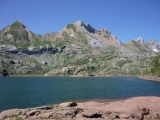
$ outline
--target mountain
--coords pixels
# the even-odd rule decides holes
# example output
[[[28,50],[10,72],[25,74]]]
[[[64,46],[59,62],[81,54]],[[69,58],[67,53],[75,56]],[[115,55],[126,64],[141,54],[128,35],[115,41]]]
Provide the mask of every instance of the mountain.
[[[41,35],[36,34],[27,29],[27,28],[21,21],[16,21],[11,25],[4,28],[0,31],[0,54],[1,58],[0,67],[1,71],[5,71],[10,75],[67,75],[90,76],[119,75],[139,75],[143,73],[146,68],[146,63],[148,59],[152,56],[156,56],[160,49],[160,43],[156,41],[144,42],[142,36],[135,40],[131,40],[124,44],[118,39],[106,28],[101,29],[99,30],[94,28],[89,24],[79,20],[74,23],[70,23],[65,26],[60,32],[54,32]]]

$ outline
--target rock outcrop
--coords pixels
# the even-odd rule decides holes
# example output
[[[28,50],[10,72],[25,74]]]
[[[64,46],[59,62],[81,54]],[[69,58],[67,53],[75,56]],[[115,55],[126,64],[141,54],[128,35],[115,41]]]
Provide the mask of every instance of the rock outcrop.
[[[134,41],[136,41],[141,44],[144,44],[144,41],[142,37],[139,37],[139,38]]]
[[[95,33],[95,29],[91,27],[91,25],[87,23],[85,23],[79,20],[80,21],[76,21],[74,24],[77,26],[81,26],[84,27],[87,31],[91,33]]]
[[[7,70],[3,69],[1,69],[0,72],[0,76],[4,77],[9,76],[9,74]]]

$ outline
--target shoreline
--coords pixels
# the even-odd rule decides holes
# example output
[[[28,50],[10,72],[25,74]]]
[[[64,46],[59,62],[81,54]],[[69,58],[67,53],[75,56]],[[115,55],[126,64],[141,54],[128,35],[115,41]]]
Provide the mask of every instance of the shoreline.
[[[47,76],[43,75],[11,75],[9,76],[4,76],[7,77],[137,77],[139,76],[129,75],[101,75],[103,76],[99,75],[92,76],[84,75],[56,75],[58,76],[54,75],[53,76],[49,76],[45,75]],[[1,77],[3,77],[2,75]]]
[[[4,76],[7,77],[72,77],[70,78],[75,77],[137,77],[143,80],[156,81],[160,81],[160,77],[154,76],[142,76],[128,75],[107,75],[99,76],[101,75],[90,76],[84,75],[86,76],[80,75],[66,75],[52,76],[38,75],[16,75],[12,76]],[[2,75],[1,77],[3,77]]]
[[[33,120],[38,119],[36,120],[50,119],[71,120],[86,120],[96,118],[98,118],[98,120],[111,119],[132,119],[137,120],[160,119],[160,97],[154,96],[140,96],[138,97],[132,97],[130,98],[113,101],[107,101],[109,100],[103,101],[97,101],[91,100],[82,102],[66,102],[58,104],[37,107],[33,108],[19,109],[15,109],[5,110],[0,113],[0,119],[9,120]]]
[[[158,81],[160,82],[160,77],[154,76],[139,76],[137,77],[143,80]]]

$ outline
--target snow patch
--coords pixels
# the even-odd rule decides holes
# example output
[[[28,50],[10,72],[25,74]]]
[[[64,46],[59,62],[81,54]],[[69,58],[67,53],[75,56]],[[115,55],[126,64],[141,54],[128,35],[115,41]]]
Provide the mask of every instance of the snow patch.
[[[151,49],[155,52],[158,52],[158,50],[156,49]]]

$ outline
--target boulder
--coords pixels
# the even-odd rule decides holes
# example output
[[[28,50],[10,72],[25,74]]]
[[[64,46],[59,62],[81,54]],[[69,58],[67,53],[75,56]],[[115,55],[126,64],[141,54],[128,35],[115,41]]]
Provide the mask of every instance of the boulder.
[[[44,113],[38,116],[42,119],[46,119],[52,117],[53,112],[48,112]]]
[[[0,76],[7,77],[5,76],[9,76],[9,74],[7,70],[3,69],[1,70],[0,71]]]
[[[77,103],[73,102],[64,102],[66,103],[62,103],[61,102],[60,107],[73,107],[77,106]]]
[[[42,107],[38,107],[35,109],[40,110],[48,110],[52,109],[52,106],[40,106]]]
[[[93,110],[86,110],[83,112],[82,113],[84,117],[89,118],[97,118],[102,117],[102,115],[99,111],[95,110],[91,109]]]
[[[26,113],[26,114],[28,117],[31,116],[37,115],[41,112],[38,110],[32,110]]]
[[[6,45],[6,51],[17,51],[17,48],[15,46],[11,45]]]
[[[100,40],[92,39],[91,38],[90,43],[93,47],[99,47],[99,48],[103,47],[103,44]]]
[[[20,110],[18,109],[12,109],[10,110],[6,110],[0,113],[0,120],[2,120],[6,117],[10,117],[14,115],[19,115],[20,114]]]
[[[16,63],[13,59],[12,61],[11,59],[10,64],[16,64]]]

